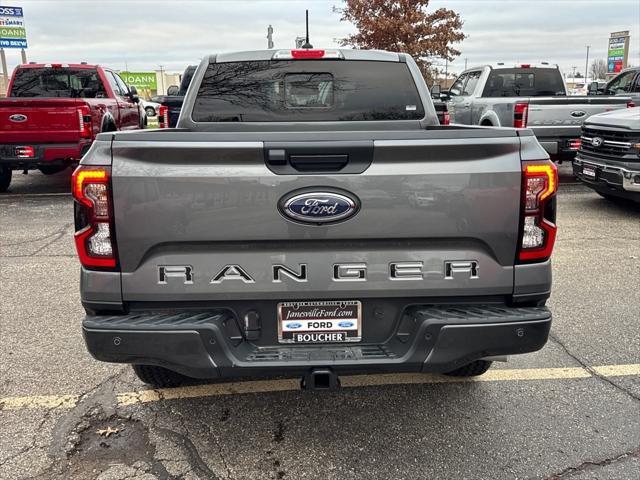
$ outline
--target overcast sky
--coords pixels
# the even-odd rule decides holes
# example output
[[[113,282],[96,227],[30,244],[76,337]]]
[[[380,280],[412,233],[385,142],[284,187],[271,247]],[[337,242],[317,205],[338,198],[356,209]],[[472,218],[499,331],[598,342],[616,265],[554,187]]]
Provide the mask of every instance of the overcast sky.
[[[269,24],[273,25],[275,48],[291,48],[296,36],[304,34],[304,9],[310,9],[311,39],[315,47],[337,47],[335,40],[353,31],[353,25],[339,21],[340,16],[332,7],[341,7],[341,0],[274,1],[268,0],[240,1],[204,0],[200,1],[178,0],[0,0],[1,5],[24,7],[29,46],[27,59],[47,63],[84,61],[103,64],[120,70],[143,71],[158,69],[160,64],[169,71],[182,71],[186,65],[198,62],[203,55],[217,52],[266,48],[266,31]],[[464,21],[463,31],[468,37],[457,47],[463,53],[450,67],[450,72],[463,70],[466,57],[469,66],[496,61],[513,62],[551,61],[570,74],[574,65],[582,72],[585,67],[586,44],[591,46],[590,59],[606,57],[607,40],[610,32],[624,30],[631,31],[630,64],[640,65],[640,2],[636,0],[432,0],[429,9],[447,7],[459,13]],[[6,49],[10,70],[19,60],[19,50]]]

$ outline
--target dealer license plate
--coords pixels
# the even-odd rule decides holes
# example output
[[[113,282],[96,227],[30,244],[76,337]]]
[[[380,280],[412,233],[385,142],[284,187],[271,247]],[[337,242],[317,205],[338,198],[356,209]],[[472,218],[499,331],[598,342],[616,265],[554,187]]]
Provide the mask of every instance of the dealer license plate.
[[[595,179],[597,175],[597,172],[595,168],[588,166],[583,166],[582,170],[582,174],[587,177],[589,177],[593,179]]]
[[[326,343],[359,342],[361,338],[361,332],[362,306],[360,301],[351,300],[347,301],[317,301],[283,302],[278,304],[278,335],[280,343]]]

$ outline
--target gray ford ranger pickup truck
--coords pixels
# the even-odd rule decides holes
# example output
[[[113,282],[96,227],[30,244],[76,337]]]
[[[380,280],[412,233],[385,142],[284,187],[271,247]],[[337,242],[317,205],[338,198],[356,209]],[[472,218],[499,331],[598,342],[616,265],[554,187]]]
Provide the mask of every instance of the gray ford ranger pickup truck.
[[[545,63],[509,65],[502,63],[472,68],[461,73],[449,90],[446,98],[452,123],[500,127],[530,128],[544,148],[555,161],[572,160],[580,144],[580,128],[585,119],[594,114],[627,107],[631,98],[616,96],[569,96],[564,79],[557,65]]]
[[[204,379],[264,375],[299,375],[306,389],[336,388],[339,374],[369,372],[440,372],[463,376],[483,374],[496,358],[539,350],[547,341],[552,315],[544,305],[551,288],[551,255],[556,232],[555,218],[556,168],[529,129],[439,126],[427,86],[414,62],[408,55],[377,51],[307,49],[229,53],[206,57],[195,72],[176,129],[101,134],[73,175],[77,251],[81,264],[81,299],[86,311],[82,329],[89,352],[100,361],[130,363],[142,381],[161,387],[177,385],[191,377]]]
[[[584,123],[580,149],[573,163],[573,170],[575,175],[580,181],[596,191],[602,196],[611,200],[622,199],[630,200],[640,203],[640,107],[636,107],[625,110],[609,112],[594,116]]]

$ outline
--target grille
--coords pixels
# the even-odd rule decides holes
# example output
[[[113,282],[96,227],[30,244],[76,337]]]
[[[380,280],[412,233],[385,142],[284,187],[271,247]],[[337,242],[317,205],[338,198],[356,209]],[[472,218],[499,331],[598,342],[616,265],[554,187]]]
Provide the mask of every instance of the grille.
[[[584,128],[581,142],[580,151],[594,156],[603,157],[621,157],[627,154],[632,144],[640,141],[638,133],[594,129],[590,128]],[[592,145],[592,140],[597,137],[602,139],[602,144],[598,146]]]

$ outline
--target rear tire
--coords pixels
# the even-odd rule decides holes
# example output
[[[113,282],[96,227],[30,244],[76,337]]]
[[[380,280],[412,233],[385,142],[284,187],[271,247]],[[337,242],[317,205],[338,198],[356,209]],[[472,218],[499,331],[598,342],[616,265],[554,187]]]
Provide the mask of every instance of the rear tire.
[[[477,360],[464,366],[449,372],[445,373],[445,375],[457,377],[467,377],[478,376],[484,374],[491,367],[492,363],[491,361],[483,360]]]
[[[155,117],[156,116],[156,112],[154,108],[152,107],[148,107],[145,109],[147,116],[151,117]]]
[[[0,166],[0,192],[5,192],[8,188],[11,182],[12,178],[12,171],[11,167],[4,166]]]
[[[168,388],[177,387],[194,381],[190,378],[178,373],[159,366],[143,365],[133,364],[135,365],[131,365],[134,371],[140,380],[157,388]]]

